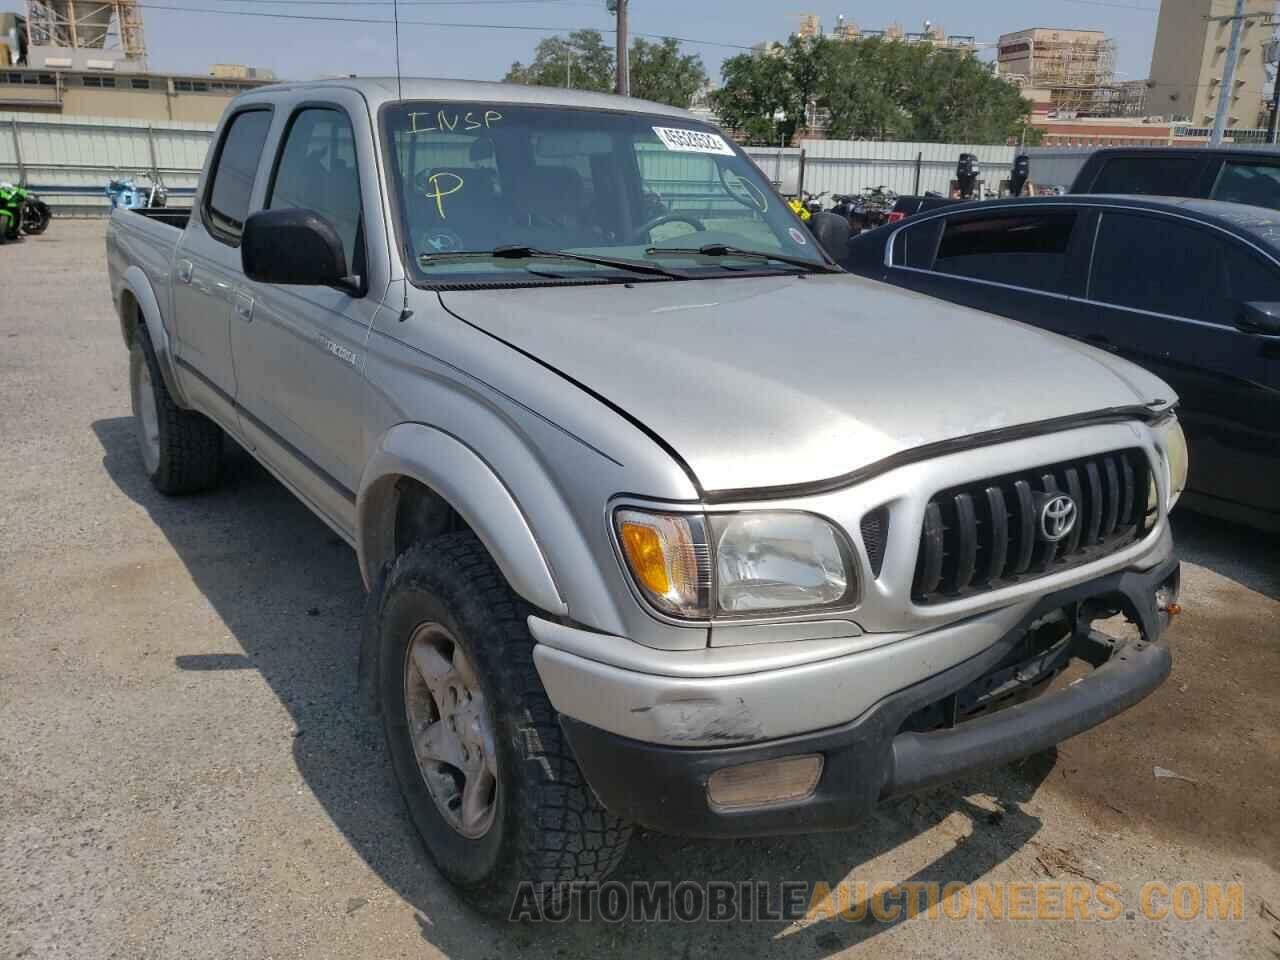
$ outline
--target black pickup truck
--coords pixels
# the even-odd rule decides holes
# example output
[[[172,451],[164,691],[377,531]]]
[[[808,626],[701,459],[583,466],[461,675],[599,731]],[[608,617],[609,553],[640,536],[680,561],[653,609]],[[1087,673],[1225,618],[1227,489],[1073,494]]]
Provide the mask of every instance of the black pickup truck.
[[[1191,148],[1181,147],[1159,148],[1103,148],[1091,154],[1077,175],[1069,192],[1073,194],[1118,194],[1202,198],[1280,209],[1280,148]]]

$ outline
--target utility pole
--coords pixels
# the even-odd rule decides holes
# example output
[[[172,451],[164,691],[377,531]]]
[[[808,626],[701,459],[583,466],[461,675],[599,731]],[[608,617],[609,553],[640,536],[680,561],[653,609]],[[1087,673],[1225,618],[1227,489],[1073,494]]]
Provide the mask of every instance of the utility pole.
[[[1209,143],[1214,146],[1221,144],[1234,89],[1234,75],[1239,53],[1241,33],[1245,16],[1245,0],[1235,0],[1235,10],[1233,16],[1208,18],[1212,21],[1220,22],[1229,20],[1231,24],[1230,42],[1226,52],[1222,79],[1219,85],[1217,109]]]
[[[607,9],[616,16],[616,44],[617,76],[616,93],[622,96],[630,96],[628,41],[628,8],[629,0],[607,0]]]

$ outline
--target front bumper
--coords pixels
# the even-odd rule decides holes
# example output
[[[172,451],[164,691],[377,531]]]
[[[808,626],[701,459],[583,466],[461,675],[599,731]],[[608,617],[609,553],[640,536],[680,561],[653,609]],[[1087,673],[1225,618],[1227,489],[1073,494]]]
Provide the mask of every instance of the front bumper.
[[[583,773],[602,803],[611,811],[656,831],[689,836],[732,837],[809,832],[849,827],[883,799],[930,786],[1044,750],[1131,707],[1158,687],[1171,670],[1171,654],[1159,641],[1167,622],[1156,597],[1176,598],[1179,563],[1172,557],[1147,570],[1125,570],[1041,597],[1002,638],[981,653],[884,698],[847,724],[796,736],[736,746],[684,748],[638,741],[564,716],[560,719]],[[1066,653],[1089,660],[1096,669],[1068,687],[949,727],[921,733],[905,728],[924,712],[999,674],[1032,625],[1057,610],[1071,610],[1075,618]],[[812,753],[823,756],[823,770],[814,792],[805,799],[750,809],[715,809],[707,800],[707,780],[717,769]],[[1103,607],[1122,610],[1139,628],[1140,640],[1114,642],[1090,630],[1089,620]]]

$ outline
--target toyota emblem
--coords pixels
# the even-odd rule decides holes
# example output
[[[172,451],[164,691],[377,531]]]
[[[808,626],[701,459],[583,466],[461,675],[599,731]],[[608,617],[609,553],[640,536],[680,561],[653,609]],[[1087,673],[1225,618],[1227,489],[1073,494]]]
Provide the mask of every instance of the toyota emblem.
[[[1072,497],[1065,495],[1057,495],[1051,497],[1044,502],[1040,512],[1040,532],[1044,540],[1051,543],[1059,541],[1071,533],[1076,523],[1078,511],[1075,502]]]

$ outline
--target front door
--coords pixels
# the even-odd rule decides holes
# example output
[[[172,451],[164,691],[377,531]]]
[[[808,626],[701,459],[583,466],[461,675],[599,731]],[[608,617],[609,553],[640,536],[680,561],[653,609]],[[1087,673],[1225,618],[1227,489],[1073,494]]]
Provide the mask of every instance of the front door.
[[[271,453],[272,462],[301,493],[343,528],[353,527],[355,497],[366,457],[362,429],[365,348],[368,331],[380,299],[370,292],[385,289],[385,279],[369,276],[365,207],[378,205],[362,196],[359,155],[373,142],[366,111],[357,97],[352,104],[302,102],[292,106],[263,200],[263,208],[303,208],[319,214],[332,223],[343,242],[350,279],[334,286],[283,285],[252,282],[232,324],[231,336],[240,383],[241,420],[247,434]]]

